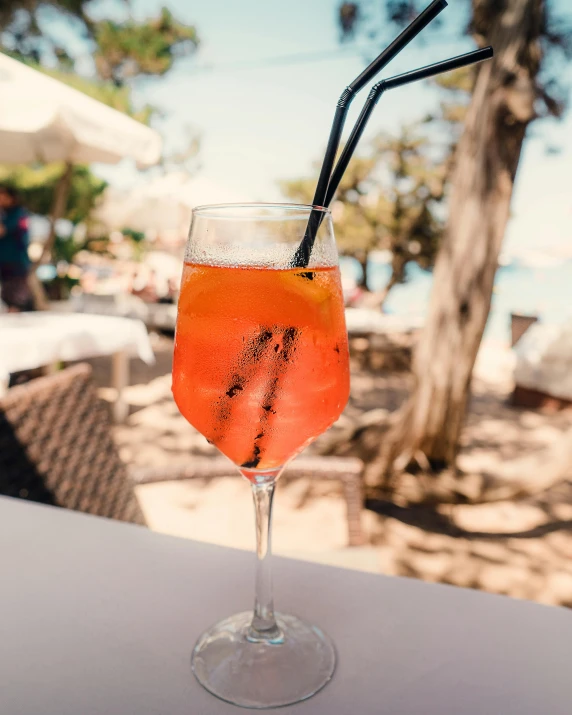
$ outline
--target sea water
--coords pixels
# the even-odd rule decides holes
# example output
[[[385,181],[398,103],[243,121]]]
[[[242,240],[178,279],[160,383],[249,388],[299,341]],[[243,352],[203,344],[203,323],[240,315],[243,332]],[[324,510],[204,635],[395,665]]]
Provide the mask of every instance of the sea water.
[[[572,259],[545,266],[522,265],[515,261],[505,266],[500,266],[497,271],[491,309],[485,333],[485,339],[508,345],[510,340],[510,314],[515,313],[538,316],[543,323],[560,323],[572,318]],[[393,287],[384,306],[385,313],[414,318],[423,317],[426,313],[432,285],[432,272],[424,270],[414,263],[408,263],[406,270],[406,283]],[[380,290],[387,283],[391,270],[388,264],[373,260],[368,265],[370,290]],[[350,258],[341,258],[342,274],[351,275],[357,280],[361,270],[358,263]]]

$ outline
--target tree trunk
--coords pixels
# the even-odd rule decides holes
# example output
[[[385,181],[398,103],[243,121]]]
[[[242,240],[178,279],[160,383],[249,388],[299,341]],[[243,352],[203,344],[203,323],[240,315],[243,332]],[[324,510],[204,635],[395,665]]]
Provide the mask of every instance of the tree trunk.
[[[360,279],[357,284],[359,288],[362,288],[367,291],[369,290],[368,285],[368,281],[369,275],[368,270],[369,252],[365,251],[356,258],[359,262],[362,272]]]
[[[41,255],[37,262],[37,266],[50,257],[56,238],[56,222],[64,216],[67,206],[73,173],[73,164],[69,162],[65,162],[64,171],[55,188],[54,197],[50,219],[50,230]]]
[[[433,287],[427,319],[413,362],[414,386],[412,393],[383,442],[379,456],[370,467],[368,480],[378,482],[395,468],[403,468],[419,457],[435,469],[454,465],[469,396],[471,376],[489,312],[496,268],[508,218],[515,177],[527,126],[534,119],[535,79],[540,67],[541,53],[539,40],[545,0],[506,0],[502,3],[474,0],[473,12],[489,12],[491,30],[488,38],[495,49],[495,60],[481,65],[458,149],[453,176],[448,226],[435,266]]]
[[[49,306],[48,298],[44,289],[36,273],[36,268],[45,261],[49,259],[56,239],[56,223],[65,213],[70,190],[73,173],[73,166],[70,162],[66,162],[63,173],[58,182],[55,188],[54,197],[50,219],[50,230],[39,259],[34,264],[31,272],[29,276],[29,284],[34,300],[34,306],[36,310],[47,310]]]
[[[399,255],[394,254],[392,262],[392,271],[389,279],[386,285],[380,291],[370,292],[364,296],[359,306],[367,309],[379,310],[383,311],[384,305],[392,289],[403,280],[403,274],[406,264],[406,260]]]
[[[393,254],[391,266],[392,270],[389,280],[380,293],[379,301],[382,312],[384,305],[392,289],[398,284],[404,280],[404,272],[407,261],[405,259],[400,253],[394,252]]]

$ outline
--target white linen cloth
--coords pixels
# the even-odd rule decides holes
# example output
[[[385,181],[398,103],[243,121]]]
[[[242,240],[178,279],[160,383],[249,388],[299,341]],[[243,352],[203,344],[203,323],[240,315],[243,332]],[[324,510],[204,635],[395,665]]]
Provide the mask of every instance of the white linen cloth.
[[[220,701],[201,687],[190,671],[190,654],[199,633],[216,621],[252,604],[253,555],[245,551],[163,535],[145,528],[16,499],[0,498],[0,542],[2,627],[0,713],[7,715],[241,715],[251,712]],[[275,557],[276,596],[282,610],[296,614],[330,634],[336,646],[338,661],[332,681],[315,698],[267,713],[287,715],[571,715],[572,681],[570,676],[572,617],[570,610],[409,578],[396,578]]]
[[[0,53],[0,163],[18,163],[67,161],[73,163],[115,163],[124,158],[134,159],[140,166],[152,166],[160,160],[162,141],[160,135],[154,130],[118,111],[26,65]]]
[[[7,380],[10,373],[36,368],[60,361],[74,361],[99,355],[108,355],[125,350],[130,356],[137,356],[147,364],[154,364],[154,355],[145,325],[140,321],[126,318],[85,314],[69,314],[46,311],[25,313],[5,313],[0,315],[0,382]]]
[[[345,315],[347,330],[350,335],[357,333],[386,334],[398,332],[409,332],[422,327],[424,320],[418,317],[387,315],[375,310],[359,308],[346,308]]]

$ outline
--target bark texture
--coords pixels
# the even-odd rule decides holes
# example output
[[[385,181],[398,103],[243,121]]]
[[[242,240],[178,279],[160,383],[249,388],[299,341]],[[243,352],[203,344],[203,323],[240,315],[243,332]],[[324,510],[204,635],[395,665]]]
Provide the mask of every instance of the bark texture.
[[[535,119],[536,81],[542,57],[540,43],[544,14],[544,0],[473,0],[473,13],[482,23],[483,13],[487,13],[488,40],[495,50],[495,60],[481,65],[456,156],[448,225],[435,267],[433,288],[426,325],[414,357],[413,370],[415,381],[412,393],[384,439],[378,456],[369,467],[368,481],[380,483],[393,470],[402,469],[413,460],[437,470],[454,465],[470,392],[471,375],[488,316],[499,254],[508,219],[513,188],[527,126]]]

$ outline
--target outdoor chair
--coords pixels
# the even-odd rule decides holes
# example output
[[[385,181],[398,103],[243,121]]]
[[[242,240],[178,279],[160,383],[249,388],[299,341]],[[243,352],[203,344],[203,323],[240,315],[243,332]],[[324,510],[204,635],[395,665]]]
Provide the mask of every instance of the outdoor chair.
[[[107,406],[98,397],[89,364],[79,364],[52,375],[10,389],[0,401],[0,494],[59,506],[92,514],[141,524],[145,523],[133,489],[134,485],[177,480],[239,476],[233,465],[224,457],[194,457],[184,465],[128,469],[121,459],[111,436],[111,423]],[[361,526],[363,462],[355,458],[321,457],[298,457],[287,467],[285,478],[310,477],[314,479],[332,479],[341,482],[345,499],[349,546],[361,545],[364,540]]]
[[[346,505],[346,514],[348,534],[348,544],[353,547],[364,544],[364,539],[361,522],[361,515],[363,504],[363,491],[362,482],[363,462],[358,458],[303,456],[295,459],[286,467],[283,479],[305,478],[335,480],[341,482]],[[195,457],[185,465],[177,465],[161,467],[139,468],[131,472],[132,480],[138,484],[147,484],[167,481],[235,476],[240,477],[239,472],[229,460],[224,457]]]
[[[138,524],[145,524],[144,518],[135,495],[132,482],[112,440],[108,407],[98,397],[96,388],[91,378],[91,366],[80,364],[52,375],[35,379],[28,383],[11,388],[0,400],[0,494],[63,507],[87,513]]]

